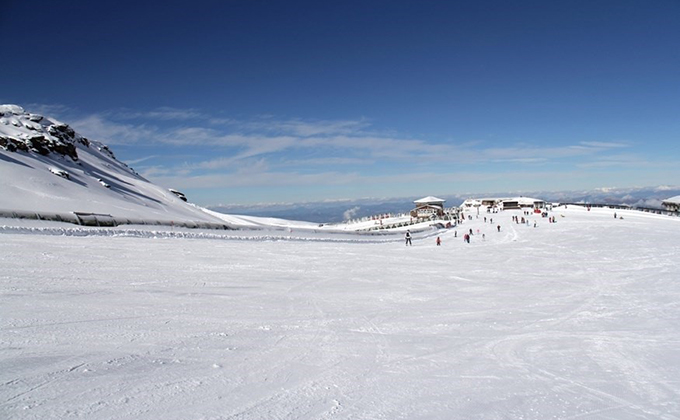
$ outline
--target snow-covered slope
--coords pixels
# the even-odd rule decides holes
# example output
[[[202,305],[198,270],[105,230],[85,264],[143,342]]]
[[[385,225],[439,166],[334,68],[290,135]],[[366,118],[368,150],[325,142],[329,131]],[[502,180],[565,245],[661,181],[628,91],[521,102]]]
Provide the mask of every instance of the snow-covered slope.
[[[168,235],[146,234],[139,228],[98,229],[64,225],[73,232],[21,228],[18,223],[45,224],[49,222],[11,220],[18,229],[0,229],[0,419],[258,420],[263,419],[337,420],[410,419],[451,420],[671,420],[680,418],[680,218],[634,211],[563,206],[550,211],[556,222],[517,210],[488,215],[467,209],[468,220],[455,229],[440,231],[441,247],[433,237],[416,237],[410,247],[395,239],[337,241],[338,235],[320,232],[317,241],[252,236],[260,231],[186,231],[162,227]],[[471,243],[462,242],[462,231],[474,231]],[[529,225],[513,221],[515,215],[529,218]]]
[[[76,212],[109,214],[114,217],[167,221],[195,221],[221,223],[224,222],[183,201],[171,192],[146,180],[125,164],[117,160],[111,150],[104,144],[84,138],[67,125],[53,119],[25,112],[23,108],[13,105],[0,105],[0,210],[27,212],[68,213]]]

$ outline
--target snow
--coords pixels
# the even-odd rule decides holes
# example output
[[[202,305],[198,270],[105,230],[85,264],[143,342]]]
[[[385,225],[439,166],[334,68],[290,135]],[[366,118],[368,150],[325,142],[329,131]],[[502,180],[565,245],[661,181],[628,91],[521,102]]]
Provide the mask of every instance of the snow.
[[[446,200],[442,199],[432,196],[428,196],[421,199],[414,201],[415,204],[437,203],[444,203],[445,201]]]
[[[17,114],[22,114],[25,112],[23,108],[19,106],[15,105],[7,104],[5,105],[0,105],[0,113]]]
[[[527,197],[516,197],[509,200],[512,201],[516,201],[522,206],[533,206],[535,203],[540,202],[544,202],[542,201],[544,200]]]
[[[572,206],[553,209],[557,224],[532,214],[530,227],[510,221],[520,210],[475,216],[454,229],[422,232],[411,247],[404,246],[403,235],[371,236],[304,229],[305,225],[253,219],[262,229],[224,232],[140,227],[104,229],[36,221],[0,220],[0,418],[25,419],[497,419],[679,419],[680,410],[680,218],[624,210],[592,209]],[[462,233],[473,229],[472,243],[463,244]],[[441,236],[442,246],[436,247],[434,237]]]
[[[676,196],[669,198],[665,200],[662,201],[670,203],[680,204],[680,195],[679,195],[677,196]]]

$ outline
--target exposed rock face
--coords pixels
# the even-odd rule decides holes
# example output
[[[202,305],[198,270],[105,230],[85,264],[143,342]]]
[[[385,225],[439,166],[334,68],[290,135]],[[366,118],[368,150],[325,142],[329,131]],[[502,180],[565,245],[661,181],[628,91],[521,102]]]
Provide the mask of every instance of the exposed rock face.
[[[19,141],[19,140],[8,137],[0,136],[0,146],[11,152],[15,152],[19,150],[27,152],[29,151],[27,144],[23,141]]]
[[[68,125],[34,114],[26,113],[21,107],[13,105],[0,105],[0,146],[6,150],[12,152],[20,151],[37,153],[43,155],[54,153],[69,157],[74,161],[78,160],[76,144],[78,143],[90,148],[90,141],[79,135]]]
[[[99,148],[100,151],[106,154],[110,157],[114,159],[116,159],[112,151],[105,145],[100,145]],[[88,140],[83,138],[83,140],[87,141]]]
[[[188,201],[185,194],[177,190],[173,189],[169,189],[169,191],[176,195],[178,197],[182,200],[186,202]]]

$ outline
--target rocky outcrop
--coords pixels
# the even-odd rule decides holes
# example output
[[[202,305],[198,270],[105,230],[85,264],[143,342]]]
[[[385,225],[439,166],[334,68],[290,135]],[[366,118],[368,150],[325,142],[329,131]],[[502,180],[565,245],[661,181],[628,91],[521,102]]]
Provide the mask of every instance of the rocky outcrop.
[[[15,139],[10,137],[0,136],[0,147],[11,152],[15,152],[19,150],[26,152],[30,151],[27,145],[26,142]]]
[[[37,153],[41,155],[47,155],[54,153],[71,158],[74,162],[78,160],[76,144],[81,144],[86,147],[90,147],[90,141],[79,135],[68,125],[54,121],[39,115],[27,113],[20,107],[13,105],[0,105],[0,146],[6,150],[12,152],[20,151]],[[108,154],[112,155],[109,150]]]

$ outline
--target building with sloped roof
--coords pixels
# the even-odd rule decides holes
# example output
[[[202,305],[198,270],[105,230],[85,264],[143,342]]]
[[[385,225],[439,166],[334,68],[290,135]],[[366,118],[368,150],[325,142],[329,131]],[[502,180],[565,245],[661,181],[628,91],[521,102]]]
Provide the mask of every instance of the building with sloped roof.
[[[420,218],[429,218],[433,216],[443,216],[445,212],[444,207],[445,200],[433,196],[428,196],[413,202],[416,206],[410,213],[411,217]]]
[[[674,212],[680,212],[680,195],[678,196],[672,197],[662,201],[662,204],[666,210]]]
[[[531,208],[532,209],[541,209],[545,208],[545,201],[538,199],[526,197],[517,197],[515,198],[501,199],[500,204],[504,210],[511,209]]]
[[[512,198],[485,198],[477,199],[471,198],[464,201],[461,207],[492,207],[499,208],[504,210],[528,208],[535,209],[542,209],[546,207],[545,201],[539,199],[527,197],[516,197]]]

